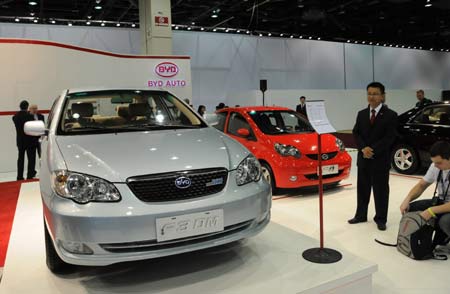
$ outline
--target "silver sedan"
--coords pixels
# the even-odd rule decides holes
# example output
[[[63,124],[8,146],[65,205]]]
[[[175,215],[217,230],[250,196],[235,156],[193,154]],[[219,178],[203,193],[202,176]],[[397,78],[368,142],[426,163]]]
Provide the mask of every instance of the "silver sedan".
[[[185,103],[167,92],[129,89],[74,91],[66,90],[54,103],[46,126],[40,121],[27,122],[24,130],[29,134],[42,136],[42,154],[40,176],[40,186],[44,209],[47,266],[54,272],[64,272],[70,264],[100,266],[121,262],[166,256],[216,246],[252,236],[261,231],[270,220],[271,194],[270,186],[262,179],[259,162],[242,145],[211,127]]]

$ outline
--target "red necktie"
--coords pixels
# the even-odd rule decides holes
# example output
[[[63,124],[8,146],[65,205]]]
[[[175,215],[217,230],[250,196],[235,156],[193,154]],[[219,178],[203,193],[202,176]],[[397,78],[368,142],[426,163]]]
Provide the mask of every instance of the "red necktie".
[[[376,117],[376,110],[374,109],[372,109],[371,112],[372,113],[370,119],[370,124],[373,125]]]

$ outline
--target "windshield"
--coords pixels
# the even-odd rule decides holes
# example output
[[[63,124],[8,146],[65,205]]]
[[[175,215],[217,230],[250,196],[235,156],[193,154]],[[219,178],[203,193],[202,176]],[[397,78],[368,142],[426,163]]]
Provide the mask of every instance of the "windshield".
[[[61,133],[66,134],[93,132],[108,132],[162,129],[191,128],[207,127],[192,110],[178,99],[167,92],[161,91],[117,90],[108,90],[106,91],[96,91],[73,93],[66,96],[65,106],[61,116],[59,129]]]
[[[314,130],[307,120],[304,117],[293,111],[272,111],[250,111],[248,114],[252,117],[253,121],[257,124],[259,128],[263,133],[272,135],[287,134],[293,134],[309,132],[314,132]]]

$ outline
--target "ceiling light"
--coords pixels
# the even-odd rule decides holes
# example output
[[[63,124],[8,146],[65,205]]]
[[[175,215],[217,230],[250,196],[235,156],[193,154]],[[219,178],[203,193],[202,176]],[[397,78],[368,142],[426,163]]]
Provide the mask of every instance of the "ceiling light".
[[[55,20],[51,20],[51,23],[54,24],[57,22]]]
[[[355,44],[359,43],[357,42],[359,41],[355,41]]]
[[[195,25],[195,22],[191,22],[191,25]]]
[[[260,33],[259,36],[260,37],[264,36]]]
[[[290,38],[293,38],[295,36],[291,35],[290,34]]]
[[[229,29],[226,29],[225,32],[229,32]]]
[[[301,35],[298,37],[301,39],[304,37]]]
[[[396,48],[400,47],[398,46],[400,45],[396,45]]]
[[[20,19],[19,18],[15,18],[16,23],[17,22],[20,22]]]
[[[202,26],[201,31],[204,31],[204,28]]]
[[[409,49],[412,47],[408,46],[408,50]]]
[[[38,5],[37,4],[37,2],[35,1],[29,1],[28,4],[32,6]]]
[[[247,30],[246,33],[249,34],[250,34],[250,31]]]
[[[281,32],[280,37],[283,37],[284,34],[282,33]]]
[[[394,45],[391,44],[388,46],[392,47]]]
[[[431,7],[432,5],[432,3],[429,3],[425,4],[425,7]]]
[[[213,32],[216,32],[218,30],[215,28],[214,27]]]
[[[378,47],[380,43],[376,43],[376,44]]]
[[[441,49],[442,52],[444,49]]]
[[[175,26],[175,29],[178,30],[180,28],[177,26]]]
[[[30,12],[30,16],[34,16],[36,14],[34,12]]]
[[[218,18],[218,15],[216,14],[212,14],[211,17],[214,18]]]
[[[92,22],[88,21],[87,20],[86,25],[90,25],[91,23]]]
[[[447,49],[446,52],[449,52],[449,49]]]
[[[90,15],[88,15],[87,18],[90,19],[93,17]]]
[[[69,21],[68,26],[72,26],[72,23],[70,22]]]
[[[312,38],[310,35],[309,39],[311,40]]]
[[[321,38],[319,37],[316,39],[321,40]]]
[[[362,44],[365,44],[365,41],[362,41]]]
[[[432,51],[435,49],[431,48],[429,49]]]
[[[403,46],[402,44],[402,48],[405,48],[404,44]]]
[[[414,47],[415,50],[417,47]]]
[[[136,24],[134,22],[131,26],[134,28],[135,26],[136,28]]]
[[[368,43],[371,45],[374,43],[372,42]]]
[[[350,43],[350,40],[347,40],[347,43]]]
[[[419,47],[419,49],[422,49],[422,47]]]
[[[105,26],[105,23],[103,22],[102,21],[101,26]]]
[[[39,21],[36,19],[34,19],[33,22],[36,23]]]
[[[191,27],[188,27],[187,30],[191,30]]]
[[[119,27],[121,26],[120,23],[117,23],[116,26]]]
[[[97,10],[101,10],[102,8],[102,6],[98,5],[97,4],[94,8]]]
[[[269,38],[272,34],[270,33],[268,34]]]

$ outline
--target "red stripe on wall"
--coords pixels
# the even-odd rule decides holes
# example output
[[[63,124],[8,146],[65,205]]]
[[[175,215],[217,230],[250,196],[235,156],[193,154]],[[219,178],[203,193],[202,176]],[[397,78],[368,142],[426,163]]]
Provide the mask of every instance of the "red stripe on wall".
[[[1,112],[0,110],[0,116],[16,115],[15,114],[19,111],[5,111]],[[39,110],[38,113],[44,114],[48,114],[50,110]]]
[[[121,58],[146,59],[190,59],[190,56],[157,56],[135,55],[128,55],[112,53],[109,52],[92,49],[65,44],[47,41],[32,40],[22,39],[0,39],[0,43],[19,44],[27,44],[38,45],[51,46],[80,51],[85,52],[96,54],[109,56]]]

